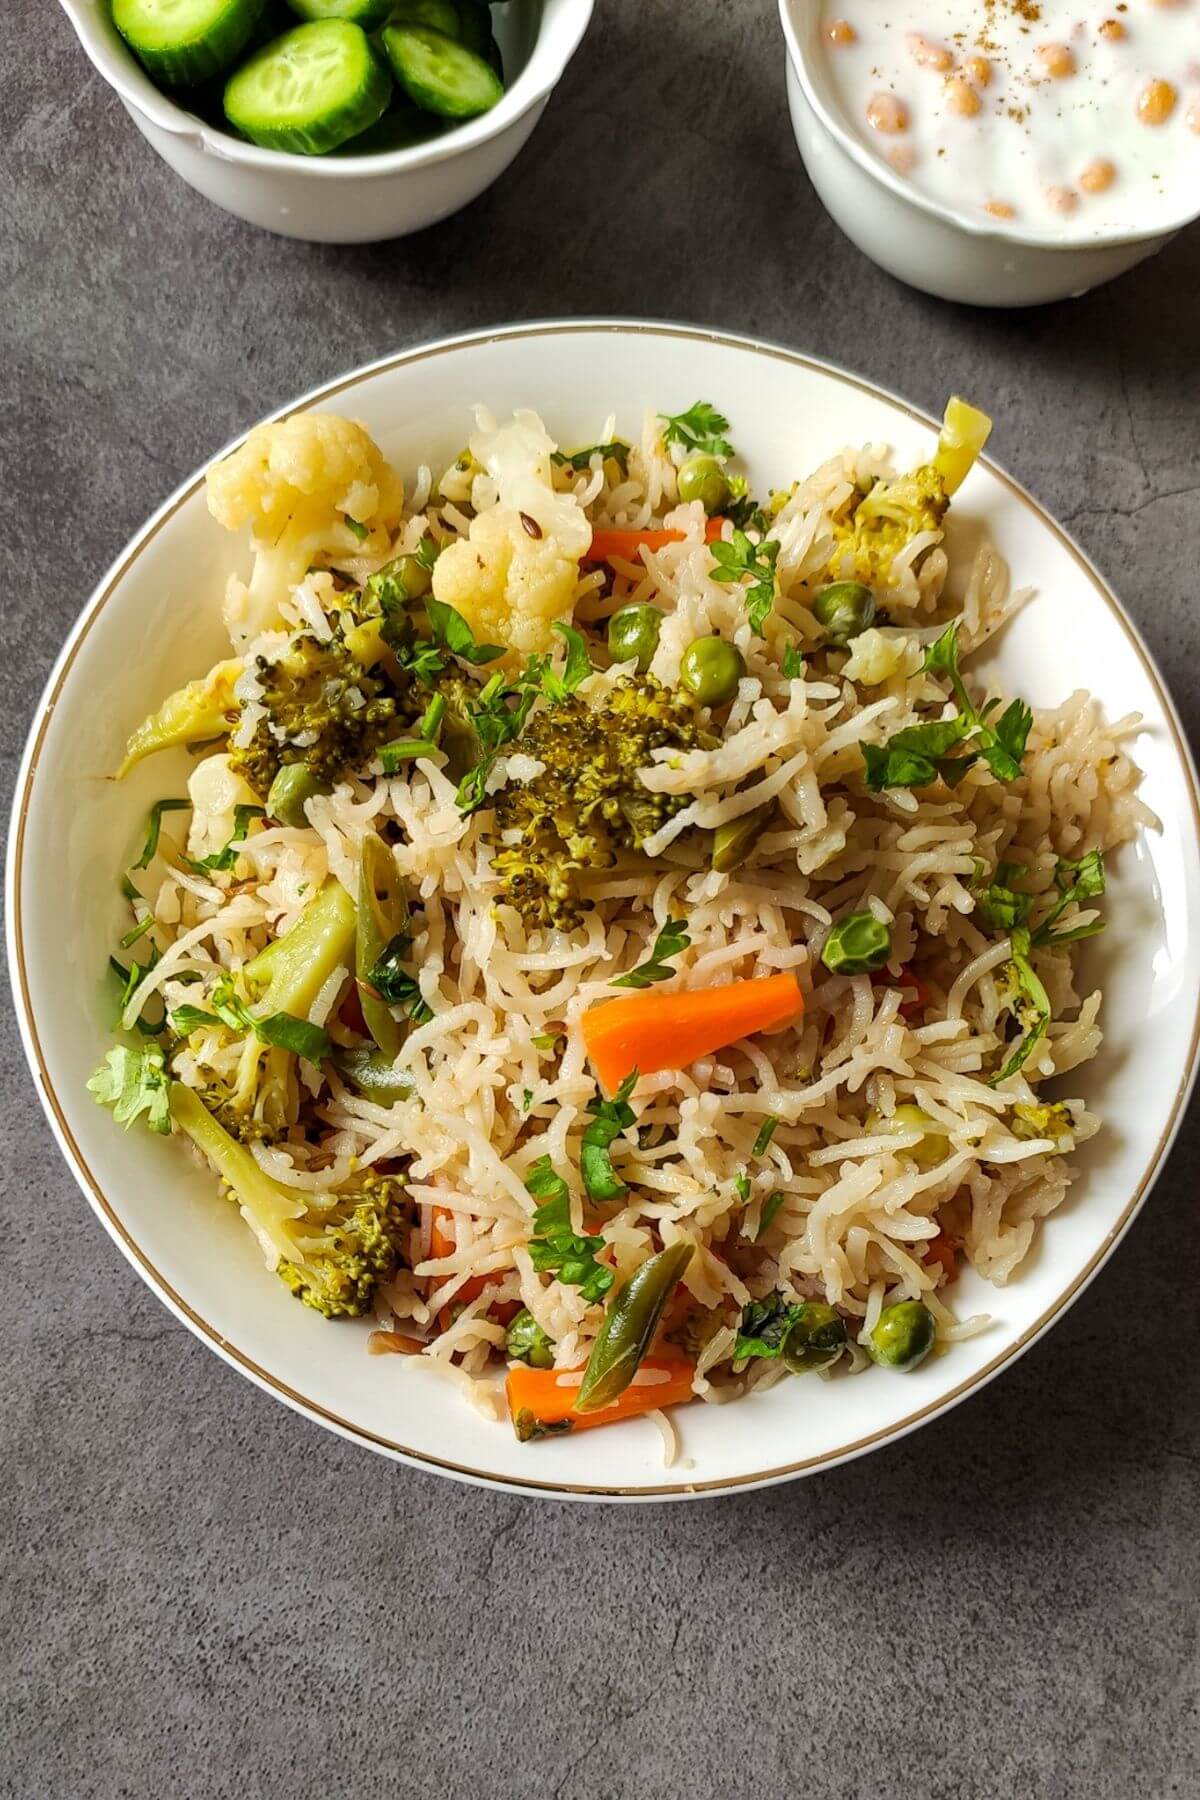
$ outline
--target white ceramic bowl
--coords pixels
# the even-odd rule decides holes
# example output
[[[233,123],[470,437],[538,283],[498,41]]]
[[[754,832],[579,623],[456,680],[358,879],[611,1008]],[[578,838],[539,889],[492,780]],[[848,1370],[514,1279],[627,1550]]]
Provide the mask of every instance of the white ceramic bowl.
[[[820,0],[778,0],[787,54],[787,94],[795,138],[811,182],[832,218],[857,247],[880,266],[907,284],[944,299],[983,306],[1018,307],[1075,297],[1125,272],[1169,243],[1179,230],[1200,215],[1200,196],[1182,193],[1179,214],[1143,231],[1060,245],[943,205],[917,191],[860,143],[842,120],[819,41]]]
[[[380,154],[308,157],[261,149],[209,126],[155,88],[114,28],[106,0],[60,0],[91,62],[120,98],[138,130],[173,169],[198,192],[243,220],[283,235],[315,242],[356,243],[404,236],[443,219],[475,199],[509,166],[529,137],[589,24],[594,0],[511,0],[492,9],[508,82],[504,97],[493,110],[426,144]]]
[[[228,573],[247,564],[247,552],[209,519],[199,472],[140,531],[89,600],[47,685],[18,779],[9,868],[10,961],[25,1045],[49,1121],[83,1190],[112,1236],[168,1306],[226,1360],[309,1417],[402,1459],[510,1488],[589,1496],[683,1496],[775,1481],[833,1464],[901,1435],[982,1385],[1050,1325],[1108,1256],[1143,1200],[1175,1132],[1191,1078],[1197,1031],[1196,943],[1200,937],[1200,853],[1195,779],[1170,701],[1138,635],[1084,556],[1013,481],[986,462],[972,473],[951,515],[966,538],[985,521],[1019,579],[1037,592],[995,643],[994,676],[1037,706],[1057,701],[1078,685],[1094,689],[1114,717],[1136,708],[1146,720],[1133,748],[1145,771],[1144,797],[1169,826],[1115,858],[1106,934],[1088,947],[1088,971],[1104,984],[1106,1050],[1087,1070],[1084,1090],[1110,1127],[1087,1146],[1071,1200],[1048,1220],[1036,1255],[1008,1288],[992,1289],[968,1272],[954,1294],[964,1312],[989,1311],[992,1328],[904,1377],[871,1374],[846,1382],[789,1381],[734,1405],[677,1410],[685,1462],[664,1471],[656,1429],[645,1419],[561,1440],[519,1446],[508,1426],[489,1423],[416,1359],[365,1355],[366,1323],[321,1321],[272,1280],[238,1216],[175,1144],[136,1130],[123,1135],[83,1086],[109,1043],[98,978],[123,921],[116,875],[154,797],[180,790],[191,763],[157,758],[120,786],[108,780],[130,727],[159,696],[225,653],[217,607]],[[361,417],[407,477],[421,460],[449,460],[462,444],[473,404],[538,407],[565,443],[591,442],[611,411],[626,434],[636,433],[646,406],[677,412],[702,394],[727,411],[757,492],[810,470],[843,443],[890,439],[902,460],[927,452],[935,426],[899,401],[831,368],[787,351],[672,326],[570,323],[521,326],[401,353],[315,392],[302,403]]]

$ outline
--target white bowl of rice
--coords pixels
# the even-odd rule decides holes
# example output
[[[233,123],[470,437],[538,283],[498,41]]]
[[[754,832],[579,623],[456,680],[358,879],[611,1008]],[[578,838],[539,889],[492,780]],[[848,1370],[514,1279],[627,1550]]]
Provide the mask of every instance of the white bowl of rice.
[[[310,395],[220,462],[212,510],[227,525],[260,518],[255,555],[206,505],[205,471],[188,481],[138,533],[85,608],[51,677],[17,783],[9,866],[9,951],[26,1052],[52,1129],[96,1214],[166,1305],[222,1357],[310,1419],[414,1466],[527,1493],[599,1498],[686,1497],[778,1482],[884,1445],[943,1411],[996,1374],[1049,1327],[1093,1277],[1139,1210],[1176,1131],[1192,1083],[1198,1017],[1190,948],[1200,927],[1196,781],[1169,697],[1137,633],[1090,564],[1009,477],[978,459],[947,512],[918,529],[904,517],[906,470],[928,489],[938,426],[890,396],[797,353],[675,326],[564,322],[510,328],[400,353]],[[437,652],[470,719],[494,670],[511,712],[529,684],[530,704],[511,742],[456,781],[426,714],[383,770],[378,740],[305,802],[297,821],[266,815],[242,783],[255,744],[275,767],[271,659],[338,644],[361,621],[372,576],[433,543],[433,600],[457,607],[469,636],[388,640],[406,681]],[[600,838],[605,856],[562,855],[575,914],[511,877],[521,844],[507,792],[537,797],[556,719],[576,721],[580,767],[608,752],[588,721],[634,690],[631,663],[612,665],[607,621],[629,603],[660,613],[645,690],[679,696],[696,640],[736,648],[733,687],[682,708],[704,741],[666,738],[633,780],[656,796],[655,830]],[[354,980],[353,952],[282,1013],[267,1013],[249,969],[318,895],[352,915],[368,838],[404,885],[413,910],[391,957],[399,1094],[375,1102],[352,1074],[379,988]],[[237,1116],[237,1153],[306,1223],[372,1183],[396,1183],[394,1259],[362,1284],[370,1304],[311,1304],[316,1281],[287,1231],[247,1201],[238,1164],[216,1164],[242,1197],[242,1217],[185,1140]],[[605,1429],[583,1432],[583,1384],[639,1271],[674,1250],[668,1309]],[[177,744],[112,781],[128,737],[165,695],[230,660],[239,687],[197,756]],[[782,983],[800,997],[770,1029],[664,1067],[662,1020]],[[618,1081],[589,1028],[610,1000],[649,1056],[601,1161],[587,1165],[580,1145]],[[680,495],[681,469],[703,440],[747,537]],[[873,590],[873,617],[836,642],[821,599],[832,580]],[[149,1028],[114,1047],[108,957],[141,959],[125,998]],[[927,1320],[933,1352],[890,1367],[884,1328],[895,1307]],[[819,1306],[836,1314],[838,1351],[805,1374],[794,1334]],[[750,808],[765,816],[732,870],[711,867],[713,834]],[[832,953],[847,917],[864,914],[884,950],[866,971]],[[286,464],[326,525],[297,510],[281,529],[267,489]],[[613,977],[660,958],[659,978],[612,993]],[[94,1098],[145,1103],[123,1133]],[[770,563],[763,610],[737,562]],[[515,1432],[516,1394],[532,1401],[537,1429]],[[962,691],[945,661],[947,627],[962,657]],[[152,805],[167,796],[156,844],[145,844]],[[597,1180],[616,1169],[618,1192],[600,1203]]]

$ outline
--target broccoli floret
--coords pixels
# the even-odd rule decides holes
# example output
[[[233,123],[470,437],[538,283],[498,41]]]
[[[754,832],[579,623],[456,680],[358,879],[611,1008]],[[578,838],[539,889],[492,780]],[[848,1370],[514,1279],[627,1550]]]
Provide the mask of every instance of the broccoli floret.
[[[247,1146],[256,1143],[272,1146],[283,1137],[286,1127],[284,1121],[270,1122],[257,1111],[248,1109],[239,1103],[238,1097],[222,1087],[214,1087],[205,1090],[203,1097],[205,1105],[226,1131],[240,1143]]]
[[[275,1272],[297,1298],[327,1318],[360,1316],[370,1309],[377,1283],[393,1273],[398,1263],[402,1236],[408,1222],[401,1183],[394,1177],[369,1177],[356,1194],[329,1212],[313,1212],[291,1230],[299,1260],[281,1259]]]
[[[533,715],[519,741],[520,750],[545,766],[530,782],[506,786],[495,798],[491,842],[493,871],[502,883],[501,899],[514,907],[529,926],[575,927],[592,903],[579,893],[578,872],[611,867],[620,849],[637,849],[692,797],[653,793],[640,782],[637,771],[651,763],[654,749],[710,747],[712,740],[698,725],[693,701],[684,692],[669,690],[647,675],[619,680],[595,708],[573,694]]]
[[[421,709],[392,687],[378,667],[372,667],[354,655],[340,627],[325,644],[306,633],[296,636],[277,657],[258,656],[253,666],[260,702],[266,709],[247,745],[231,748],[230,765],[265,799],[282,764],[303,764],[323,786],[331,786],[348,770],[363,766],[380,744],[418,716]]]
[[[920,532],[940,530],[950,502],[942,476],[934,465],[928,464],[893,480],[877,480],[866,492],[860,492],[835,529],[836,547],[828,566],[831,577],[857,580],[869,586],[884,587],[890,584],[893,559]]]
[[[233,1137],[193,1090],[175,1081],[170,1088],[170,1116],[211,1163],[269,1257],[269,1263],[294,1295],[326,1317],[358,1316],[370,1309],[375,1287],[397,1268],[407,1218],[401,1178],[370,1173],[361,1181],[338,1190],[324,1207],[313,1204],[315,1196],[289,1187],[267,1175],[247,1148]]]

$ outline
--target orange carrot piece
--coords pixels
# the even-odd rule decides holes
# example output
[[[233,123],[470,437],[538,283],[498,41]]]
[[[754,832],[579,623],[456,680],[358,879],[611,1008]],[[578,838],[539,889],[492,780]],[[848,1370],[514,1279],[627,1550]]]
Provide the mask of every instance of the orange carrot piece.
[[[431,1232],[430,1259],[440,1259],[453,1253],[457,1247],[457,1243],[454,1228],[454,1213],[449,1209],[436,1206],[433,1210]]]
[[[451,1255],[458,1246],[454,1230],[454,1214],[449,1208],[434,1207],[431,1229],[430,1260]],[[454,1301],[464,1306],[480,1296],[487,1288],[498,1284],[504,1278],[499,1274],[470,1277],[455,1294]],[[448,1308],[443,1308],[439,1318],[440,1329],[444,1330],[451,1321]],[[433,1286],[445,1277],[427,1277]]]
[[[615,557],[636,562],[643,549],[658,550],[670,543],[683,541],[686,535],[683,531],[672,528],[625,529],[620,528],[601,528],[594,530],[592,541],[582,560],[594,562],[608,561]],[[725,521],[717,516],[706,521],[705,542],[711,542],[720,536]]]
[[[649,990],[603,1003],[583,1013],[582,1031],[587,1054],[603,1086],[611,1093],[635,1067],[643,1076],[665,1069],[685,1068],[699,1058],[758,1032],[776,1030],[793,1022],[804,1012],[804,1000],[793,974],[783,972],[774,976],[733,981],[724,985],[661,995]]]
[[[876,978],[879,985],[897,987],[911,996],[901,1001],[899,1011],[906,1020],[923,1011],[930,1003],[931,993],[927,985],[906,965],[902,967],[900,977],[893,977],[885,969]]]
[[[511,1365],[506,1378],[506,1392],[510,1416],[518,1436],[522,1440],[566,1430],[578,1430],[611,1423],[691,1400],[694,1366],[688,1361],[667,1357],[647,1357],[640,1369],[665,1374],[667,1379],[644,1385],[632,1385],[607,1407],[580,1414],[574,1410],[580,1388],[558,1384],[564,1371],[534,1369],[522,1364]]]
[[[958,1251],[956,1244],[942,1231],[928,1242],[925,1259],[927,1265],[940,1264],[943,1271],[942,1285],[956,1279]]]

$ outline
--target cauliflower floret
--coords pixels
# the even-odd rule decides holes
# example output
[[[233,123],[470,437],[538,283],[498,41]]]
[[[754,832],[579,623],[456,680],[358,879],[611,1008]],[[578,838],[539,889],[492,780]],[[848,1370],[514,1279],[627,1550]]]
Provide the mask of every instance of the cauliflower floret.
[[[578,564],[552,536],[531,537],[518,510],[497,506],[472,520],[468,538],[446,546],[434,565],[432,582],[435,598],[456,608],[467,620],[479,641],[503,646],[522,658],[549,650],[554,643],[553,622],[571,618],[578,577]]]
[[[871,628],[849,640],[850,658],[841,672],[845,678],[868,685],[882,684],[898,672],[915,673],[912,639],[902,634],[887,634],[875,628]]]
[[[591,543],[592,527],[574,493],[558,493],[553,487],[551,459],[556,447],[536,412],[518,409],[511,420],[498,427],[484,408],[477,409],[478,431],[470,438],[470,457],[487,472],[497,505],[529,516],[541,529],[544,537],[556,540],[561,553],[579,560]],[[479,488],[473,483],[473,496],[477,510],[483,510]]]
[[[575,496],[554,491],[551,459],[555,446],[536,413],[522,410],[501,426],[481,407],[468,452],[454,467],[471,480],[472,500],[479,510],[466,538],[445,548],[433,570],[433,593],[438,600],[453,606],[467,619],[479,640],[505,646],[512,658],[550,650],[555,620],[569,620],[573,608],[579,561],[591,543],[592,527]]]
[[[188,855],[197,860],[221,851],[233,836],[235,825],[235,808],[240,805],[258,806],[258,798],[247,782],[232,769],[227,754],[218,754],[206,758],[197,765],[188,782],[188,793],[193,811],[187,841]]]
[[[249,586],[235,579],[230,582],[226,600],[226,620],[237,644],[278,623],[280,605],[318,558],[350,559],[364,547],[345,520],[381,533],[378,549],[387,550],[387,535],[399,521],[403,502],[403,485],[365,429],[358,423],[334,414],[303,413],[255,428],[242,446],[207,472],[209,512],[229,531],[250,526],[255,563]]]

